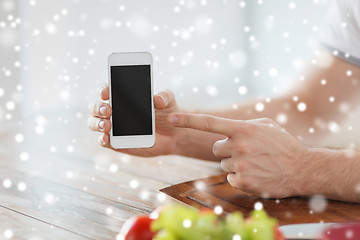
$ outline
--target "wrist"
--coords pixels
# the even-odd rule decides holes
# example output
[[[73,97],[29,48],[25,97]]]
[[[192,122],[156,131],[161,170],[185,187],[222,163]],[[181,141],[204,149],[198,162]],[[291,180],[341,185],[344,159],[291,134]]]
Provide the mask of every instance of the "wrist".
[[[296,185],[298,186],[296,194],[303,196],[322,195],[329,198],[339,198],[343,193],[344,186],[342,186],[342,180],[348,176],[342,176],[345,172],[346,164],[347,151],[316,148],[309,148],[304,156],[302,160],[301,169],[299,169],[299,173],[297,178]]]

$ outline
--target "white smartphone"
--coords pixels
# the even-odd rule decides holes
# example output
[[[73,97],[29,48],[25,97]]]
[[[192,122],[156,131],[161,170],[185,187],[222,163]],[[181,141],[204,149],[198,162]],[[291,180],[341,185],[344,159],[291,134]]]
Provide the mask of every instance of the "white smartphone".
[[[132,53],[111,53],[108,59],[109,79],[109,99],[112,110],[111,122],[112,126],[110,133],[110,144],[114,149],[135,148],[143,148],[152,147],[155,143],[155,118],[153,100],[153,82],[152,78],[153,74],[152,59],[152,54],[145,52],[134,52]]]

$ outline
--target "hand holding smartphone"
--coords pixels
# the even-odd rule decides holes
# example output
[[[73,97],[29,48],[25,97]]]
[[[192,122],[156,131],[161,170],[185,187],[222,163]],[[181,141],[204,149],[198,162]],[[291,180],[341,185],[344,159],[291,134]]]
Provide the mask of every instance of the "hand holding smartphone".
[[[112,126],[110,133],[110,144],[114,149],[129,148],[141,148],[152,147],[155,143],[155,118],[153,100],[152,65],[152,57],[150,53],[144,52],[136,52],[134,53],[113,53],[108,57],[109,80],[109,99],[112,110],[111,122]]]

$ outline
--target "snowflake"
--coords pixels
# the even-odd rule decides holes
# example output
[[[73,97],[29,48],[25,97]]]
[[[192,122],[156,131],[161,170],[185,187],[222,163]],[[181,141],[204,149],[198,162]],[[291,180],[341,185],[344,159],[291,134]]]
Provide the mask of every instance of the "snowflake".
[[[113,208],[109,207],[107,207],[105,211],[107,215],[111,215],[114,211]]]
[[[195,183],[195,187],[199,190],[204,190],[206,188],[206,184],[202,181],[196,181]]]
[[[21,161],[25,162],[29,160],[29,154],[26,152],[22,152],[20,155],[20,157]]]
[[[345,232],[345,237],[348,239],[353,239],[354,235],[354,234],[353,230],[350,230],[350,229]]]
[[[19,182],[17,185],[17,187],[18,191],[22,192],[26,190],[27,186],[26,183],[23,182]]]
[[[72,145],[68,145],[70,146],[67,146],[67,150],[69,153],[74,152],[74,147]]]
[[[247,92],[247,88],[244,86],[239,86],[238,91],[239,94],[241,95],[245,95]]]
[[[289,4],[289,8],[292,9],[292,10],[296,8],[296,3],[294,2],[290,2]]]
[[[219,215],[223,213],[223,208],[219,205],[217,205],[214,209],[214,213],[217,215]]]
[[[125,11],[125,6],[124,5],[120,5],[118,9],[121,11]]]
[[[44,200],[48,205],[52,205],[55,201],[56,200],[53,194],[49,193],[46,193],[44,196]]]
[[[258,112],[262,112],[265,108],[265,105],[264,104],[260,102],[261,103],[257,103],[255,106],[255,108]]]
[[[184,228],[190,228],[192,224],[191,220],[190,219],[186,219],[182,222],[184,223],[182,224]]]
[[[65,16],[68,14],[68,10],[66,9],[62,9],[61,14]]]
[[[53,35],[57,34],[58,30],[57,26],[53,23],[48,23],[45,25],[45,29],[48,34]]]
[[[117,164],[113,163],[109,166],[109,167],[108,171],[114,173],[116,173],[117,172],[119,168]]]
[[[172,63],[175,61],[175,57],[174,56],[170,56],[168,59],[169,62]]]
[[[139,183],[138,180],[134,179],[130,181],[129,184],[132,189],[137,189],[139,187]]]
[[[208,95],[210,95],[212,97],[216,97],[218,94],[218,90],[214,85],[210,85],[206,87],[206,91]]]
[[[45,130],[43,126],[39,125],[40,126],[36,126],[35,130],[36,134],[41,135],[45,132]]]
[[[268,72],[269,76],[272,77],[276,77],[278,74],[278,70],[275,68],[270,68]]]
[[[15,135],[15,141],[18,143],[22,143],[24,140],[24,135],[20,133],[19,133]]]
[[[282,113],[279,113],[276,117],[276,121],[280,124],[286,124],[288,119],[286,114]]]
[[[329,132],[336,133],[340,131],[340,127],[339,126],[336,122],[332,121],[331,120],[328,124],[328,129],[331,131]]]
[[[239,234],[235,234],[234,236],[233,234],[232,240],[242,240],[241,236]]]
[[[258,211],[262,210],[263,208],[263,204],[260,202],[256,202],[254,205],[254,209]]]
[[[306,110],[307,106],[304,102],[299,102],[301,103],[298,103],[297,107],[300,112],[304,112]]]
[[[7,189],[11,187],[12,185],[12,181],[9,179],[7,178],[3,180],[3,187]]]
[[[309,201],[309,205],[310,209],[317,213],[323,212],[327,207],[327,201],[325,197],[321,195],[315,195],[311,197]]]
[[[146,200],[149,199],[150,195],[149,191],[145,190],[143,190],[142,192],[141,190],[140,196],[142,200]]]
[[[157,197],[158,201],[163,202],[166,200],[166,195],[163,193],[161,192],[157,194]]]
[[[5,233],[3,234],[6,239],[9,239],[13,237],[13,235],[14,235],[12,230],[11,229],[7,229],[3,232]]]
[[[74,177],[74,173],[71,171],[67,171],[66,173],[66,177],[69,178],[69,179]]]
[[[66,90],[62,90],[61,92],[60,90],[59,96],[61,100],[65,100],[69,99],[70,95],[70,93]]]

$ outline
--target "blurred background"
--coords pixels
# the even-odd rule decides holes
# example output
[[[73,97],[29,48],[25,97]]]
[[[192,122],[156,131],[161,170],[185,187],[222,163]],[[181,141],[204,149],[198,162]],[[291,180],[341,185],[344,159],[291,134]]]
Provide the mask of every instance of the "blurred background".
[[[105,150],[97,145],[97,134],[89,131],[86,125],[89,102],[97,99],[100,86],[107,81],[107,57],[111,52],[145,51],[152,52],[154,59],[154,82],[156,91],[167,88],[174,92],[180,107],[196,109],[227,105],[257,97],[263,98],[275,96],[288,88],[318,47],[318,38],[325,1],[319,0],[174,0],[117,0],[0,0],[0,131],[4,132],[16,129],[17,133],[9,138],[20,145],[19,159],[31,159],[31,149],[35,147],[53,153],[79,154],[91,148],[96,148],[98,159],[104,159]]]

